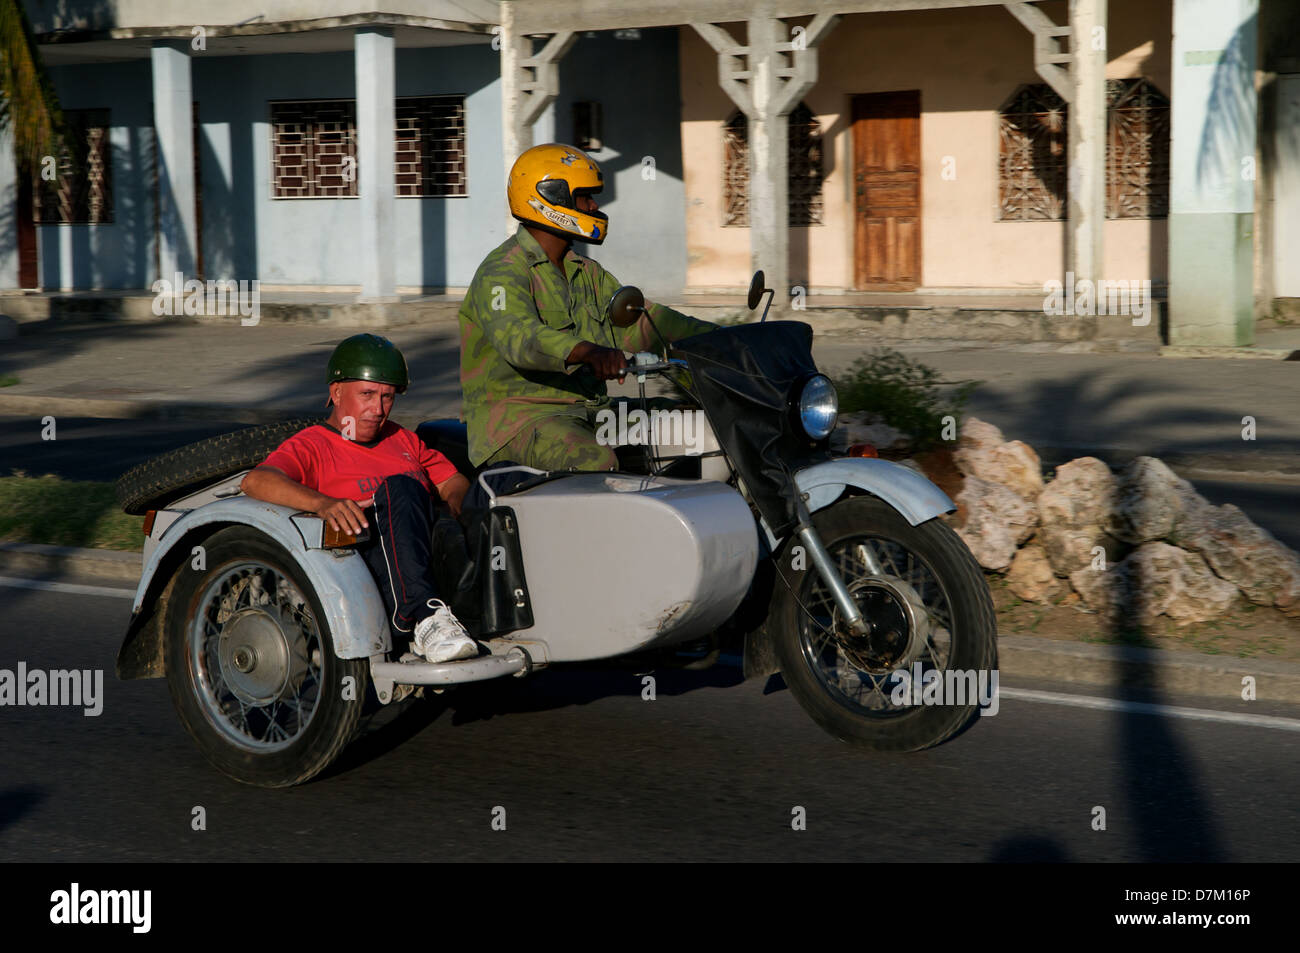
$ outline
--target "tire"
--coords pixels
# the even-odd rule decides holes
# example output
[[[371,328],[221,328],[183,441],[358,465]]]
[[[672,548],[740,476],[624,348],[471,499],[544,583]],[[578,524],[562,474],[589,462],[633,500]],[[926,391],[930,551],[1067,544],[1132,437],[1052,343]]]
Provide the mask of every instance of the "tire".
[[[119,478],[115,488],[117,498],[125,513],[139,515],[194,492],[223,478],[258,465],[285,440],[307,427],[320,422],[320,418],[299,418],[276,423],[252,427],[196,442],[150,459],[130,469]]]
[[[991,597],[979,566],[963,542],[947,524],[936,518],[914,527],[889,505],[873,497],[850,497],[812,515],[814,527],[865,616],[879,626],[868,639],[827,639],[826,632],[838,612],[810,560],[794,560],[794,538],[781,556],[770,630],[783,678],[800,705],[825,730],[844,741],[877,751],[914,751],[942,743],[963,728],[979,709],[978,696],[962,704],[908,704],[898,699],[912,699],[892,672],[921,664],[923,673],[929,669],[983,672],[988,689],[996,688],[996,625]],[[857,545],[870,545],[884,576],[871,576]]]
[[[239,525],[217,532],[204,543],[207,569],[195,570],[183,563],[165,623],[166,675],[173,704],[183,725],[208,760],[223,773],[240,782],[263,787],[286,787],[307,781],[334,761],[356,734],[366,696],[368,662],[336,658],[325,613],[297,563],[284,548],[257,531]]]

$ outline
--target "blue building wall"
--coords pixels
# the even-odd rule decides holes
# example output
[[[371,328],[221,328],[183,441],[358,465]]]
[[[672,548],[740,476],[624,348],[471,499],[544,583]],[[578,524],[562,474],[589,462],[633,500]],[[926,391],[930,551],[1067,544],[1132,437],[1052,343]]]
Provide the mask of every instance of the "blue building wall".
[[[37,225],[39,279],[43,288],[109,289],[146,288],[153,282],[156,269],[154,198],[152,184],[154,153],[150,62],[146,60],[102,65],[65,66],[50,71],[63,109],[110,108],[111,184],[114,222],[95,225]]]
[[[578,249],[596,258],[623,283],[639,285],[648,295],[676,294],[686,285],[685,195],[681,151],[678,40],[676,27],[640,31],[637,38],[620,38],[616,30],[581,35],[561,61],[559,95],[548,111],[548,130],[538,121],[534,142],[545,142],[543,130],[561,141],[573,141],[572,105],[576,101],[596,101],[602,105],[604,148],[592,154],[602,167],[607,185],[597,200],[610,218],[610,235],[603,244]],[[651,179],[642,160],[653,160],[654,175]]]
[[[341,53],[192,58],[194,97],[199,105],[199,154],[204,272],[208,278],[258,278],[268,285],[359,285],[359,201],[350,198],[271,199],[270,100],[352,98],[355,94],[353,54]],[[572,140],[572,102],[590,99],[603,104],[605,148],[594,154],[607,174],[600,205],[611,216],[611,237],[600,247],[583,247],[625,282],[639,284],[650,294],[680,290],[686,277],[676,34],[670,30],[643,31],[639,40],[616,39],[611,33],[580,37],[561,64],[561,94],[536,125],[534,141]],[[512,156],[503,156],[498,53],[485,46],[396,50],[397,96],[463,94],[466,98],[468,198],[396,198],[397,282],[400,286],[465,287],[483,257],[508,236],[504,185]],[[148,288],[156,276],[151,73],[148,59],[118,63],[55,68],[51,71],[64,107],[111,109],[114,223],[100,226],[37,226],[43,286],[111,289]],[[644,156],[654,157],[654,178],[642,173]]]

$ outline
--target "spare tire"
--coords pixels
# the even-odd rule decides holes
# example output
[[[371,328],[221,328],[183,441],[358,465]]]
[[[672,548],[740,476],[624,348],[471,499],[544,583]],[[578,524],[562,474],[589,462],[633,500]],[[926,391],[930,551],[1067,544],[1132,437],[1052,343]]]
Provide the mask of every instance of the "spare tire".
[[[139,515],[201,489],[226,477],[258,465],[285,440],[309,426],[323,422],[318,418],[298,418],[270,424],[256,426],[196,442],[150,459],[130,469],[119,478],[115,486],[117,500],[127,514]]]

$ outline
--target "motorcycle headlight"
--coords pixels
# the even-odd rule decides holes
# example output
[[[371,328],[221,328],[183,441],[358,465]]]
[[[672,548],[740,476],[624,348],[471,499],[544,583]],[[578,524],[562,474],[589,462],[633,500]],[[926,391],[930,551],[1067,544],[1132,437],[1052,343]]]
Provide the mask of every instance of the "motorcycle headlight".
[[[814,440],[822,440],[829,436],[836,424],[838,415],[838,397],[832,382],[823,375],[816,375],[805,382],[799,400],[799,414],[801,425],[809,437]]]

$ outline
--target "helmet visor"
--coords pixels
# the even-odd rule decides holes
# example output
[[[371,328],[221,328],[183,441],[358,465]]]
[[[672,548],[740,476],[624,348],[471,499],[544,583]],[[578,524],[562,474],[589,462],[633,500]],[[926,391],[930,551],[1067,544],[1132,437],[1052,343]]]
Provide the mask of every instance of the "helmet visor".
[[[573,200],[568,183],[562,179],[547,179],[537,183],[536,189],[539,195],[552,205],[563,208],[574,208]]]

